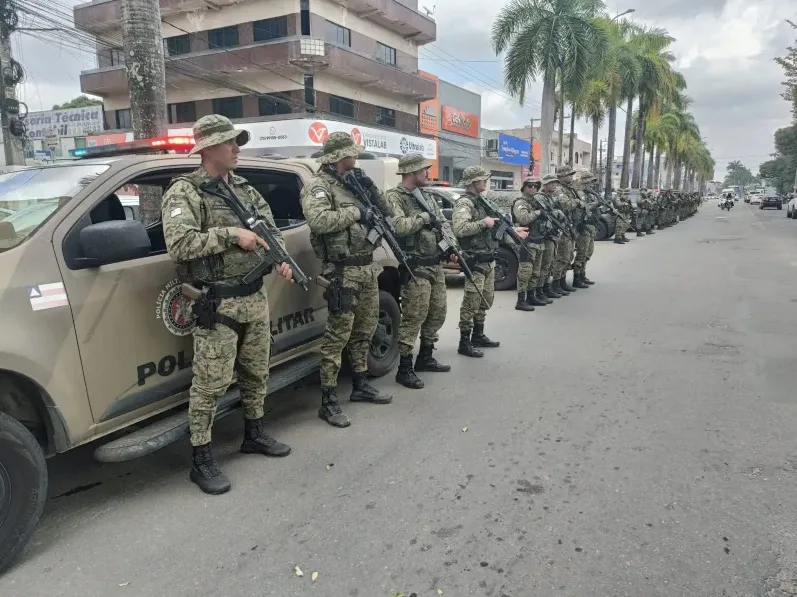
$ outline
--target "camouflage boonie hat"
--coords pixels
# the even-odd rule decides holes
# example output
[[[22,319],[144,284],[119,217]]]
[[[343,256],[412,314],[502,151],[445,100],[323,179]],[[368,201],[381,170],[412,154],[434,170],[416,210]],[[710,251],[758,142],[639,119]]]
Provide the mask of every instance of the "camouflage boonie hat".
[[[521,189],[528,185],[536,185],[539,189],[542,185],[541,177],[534,176],[530,176],[525,178],[522,184]]]
[[[556,173],[557,177],[565,177],[573,175],[575,171],[570,165],[564,165],[557,168]]]
[[[356,144],[351,136],[344,132],[334,132],[328,136],[323,145],[323,155],[316,160],[321,164],[333,164],[347,157],[357,157],[364,151],[364,147]]]
[[[553,174],[548,174],[543,177],[541,182],[543,186],[554,182],[558,183],[560,182],[558,176]]]
[[[592,173],[589,171],[584,170],[578,173],[577,176],[581,181],[596,181],[598,180],[597,176]]]
[[[207,148],[222,144],[234,139],[239,147],[245,145],[250,139],[250,135],[248,131],[239,129],[235,129],[233,123],[227,118],[221,115],[216,114],[212,114],[203,117],[196,121],[193,127],[193,135],[195,142],[194,147],[190,150],[189,155],[193,155]]]
[[[480,166],[470,166],[464,169],[459,185],[467,186],[477,181],[486,180],[490,178],[492,174]]]
[[[422,154],[418,153],[413,153],[402,156],[399,160],[398,165],[397,174],[408,174],[420,171],[431,167],[434,164],[424,158]]]

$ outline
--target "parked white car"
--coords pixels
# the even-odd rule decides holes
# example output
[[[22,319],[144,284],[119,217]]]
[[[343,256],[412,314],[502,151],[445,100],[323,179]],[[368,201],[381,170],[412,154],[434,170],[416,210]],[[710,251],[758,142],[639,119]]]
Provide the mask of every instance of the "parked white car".
[[[787,214],[786,212],[787,217],[793,219],[797,219],[797,196],[796,196],[790,200],[787,205]]]
[[[752,205],[760,205],[762,200],[762,196],[760,195],[752,195],[749,203]]]

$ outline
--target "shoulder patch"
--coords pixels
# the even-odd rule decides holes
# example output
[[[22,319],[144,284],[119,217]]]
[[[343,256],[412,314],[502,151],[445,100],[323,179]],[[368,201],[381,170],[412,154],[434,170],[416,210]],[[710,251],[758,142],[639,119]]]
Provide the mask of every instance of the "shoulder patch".
[[[313,191],[313,193],[314,197],[318,199],[325,198],[327,197],[327,192],[323,189],[317,189]]]
[[[169,216],[173,218],[179,216],[182,214],[182,209],[178,207],[173,209],[172,209]]]

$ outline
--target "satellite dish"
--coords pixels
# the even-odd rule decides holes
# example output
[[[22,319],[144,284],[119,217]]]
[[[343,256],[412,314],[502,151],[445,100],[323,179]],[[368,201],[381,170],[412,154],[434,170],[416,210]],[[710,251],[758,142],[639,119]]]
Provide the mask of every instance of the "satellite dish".
[[[434,13],[436,8],[436,5],[433,5],[432,9],[427,8],[429,7],[423,6],[423,9],[429,17],[433,16]]]

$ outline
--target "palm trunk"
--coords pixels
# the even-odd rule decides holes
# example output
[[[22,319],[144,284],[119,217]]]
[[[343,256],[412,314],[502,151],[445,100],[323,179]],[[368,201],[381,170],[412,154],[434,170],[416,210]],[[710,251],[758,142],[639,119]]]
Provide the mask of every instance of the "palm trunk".
[[[661,155],[662,151],[661,147],[657,146],[656,148],[655,167],[654,182],[655,188],[661,188],[660,165],[661,167]]]
[[[608,117],[609,127],[609,131],[607,143],[606,168],[605,197],[607,199],[611,198],[613,182],[613,163],[614,157],[615,139],[617,112],[617,104],[610,104]]]
[[[681,180],[682,166],[681,162],[679,158],[676,158],[674,166],[674,173],[673,188],[676,190],[681,190]]]
[[[649,150],[648,161],[648,167],[646,185],[647,189],[653,189],[654,171],[654,155],[655,145],[651,145]]]
[[[631,188],[639,189],[642,178],[642,165],[644,153],[644,146],[643,141],[645,129],[645,115],[640,102],[640,106],[637,123],[636,140],[636,148],[634,159],[634,165]]]
[[[550,72],[546,71],[544,79],[541,108],[541,172],[541,176],[551,173],[551,144],[553,132],[554,120],[554,112],[556,99],[555,82],[555,70]]]
[[[559,102],[559,144],[557,160],[557,166],[559,167],[562,165],[564,152],[563,153],[564,133],[564,85],[562,85]]]
[[[575,130],[574,132],[575,124],[575,106],[571,105],[571,117],[569,139],[570,146],[569,149],[569,163],[572,168],[574,165],[574,142]]]
[[[633,119],[633,97],[628,99],[626,115],[627,113],[624,144],[624,149],[622,165],[620,187],[623,188],[628,188],[629,177],[631,142]]]
[[[667,168],[666,177],[664,188],[667,189],[673,189],[672,185],[674,170],[674,165],[675,159],[672,154],[668,153],[666,160],[666,164]]]
[[[599,134],[599,128],[598,119],[593,117],[592,122],[593,126],[592,137],[592,146],[590,168],[591,172],[597,174],[598,166],[598,156]]]

